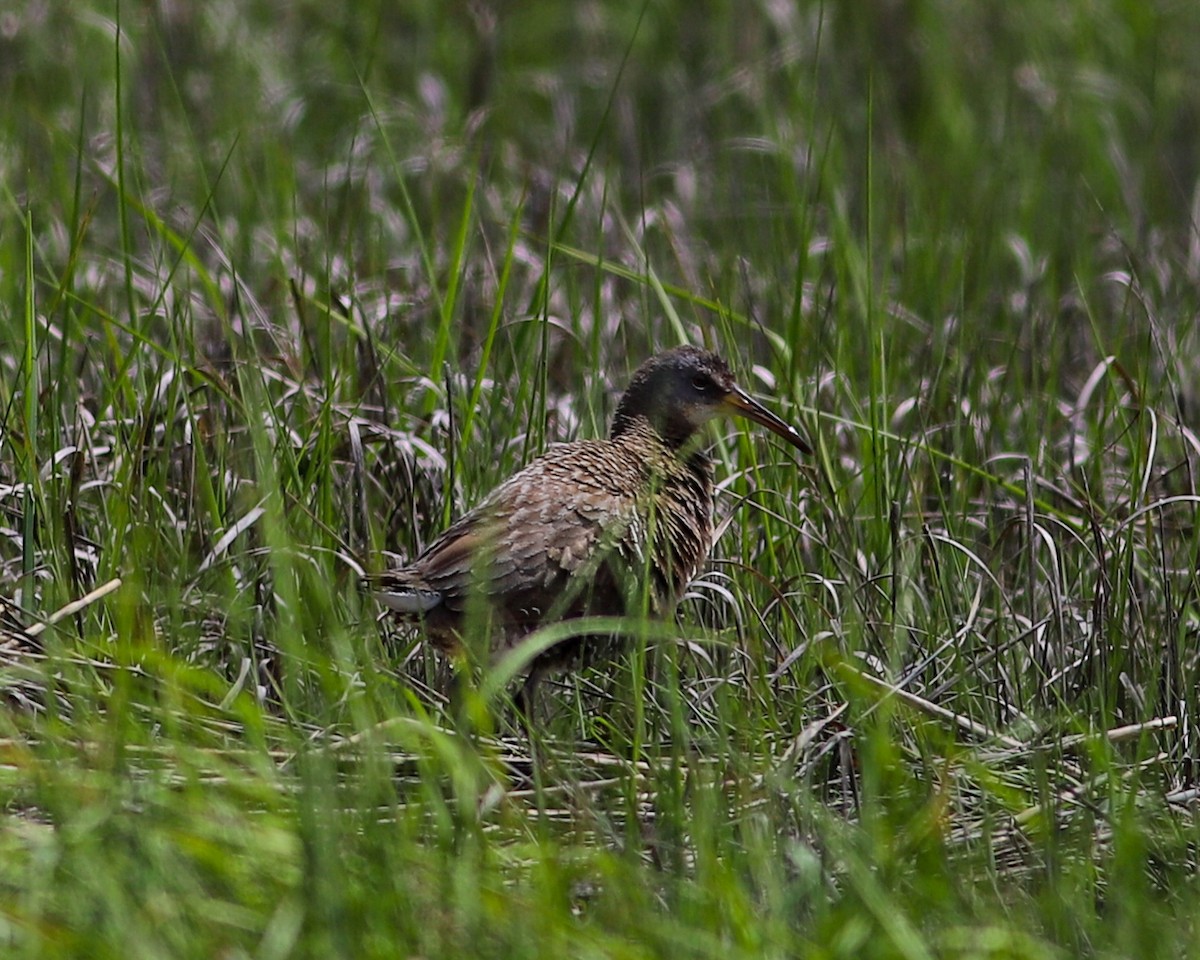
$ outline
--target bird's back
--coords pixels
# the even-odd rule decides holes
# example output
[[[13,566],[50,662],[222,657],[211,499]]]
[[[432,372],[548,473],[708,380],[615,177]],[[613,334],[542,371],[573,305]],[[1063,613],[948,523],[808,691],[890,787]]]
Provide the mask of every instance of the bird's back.
[[[447,649],[457,645],[474,609],[486,612],[498,620],[492,641],[505,648],[544,622],[585,615],[620,615],[638,611],[645,584],[651,611],[667,614],[707,555],[711,539],[711,468],[702,453],[678,458],[648,425],[617,439],[557,444],[501,485],[436,539],[408,568],[391,573],[379,596],[392,610],[421,617],[432,642]],[[557,657],[572,660],[590,651],[562,649]]]

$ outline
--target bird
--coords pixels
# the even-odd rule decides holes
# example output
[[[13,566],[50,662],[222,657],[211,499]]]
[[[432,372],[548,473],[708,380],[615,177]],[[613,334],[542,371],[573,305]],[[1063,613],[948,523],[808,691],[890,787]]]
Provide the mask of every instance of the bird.
[[[726,363],[716,353],[689,345],[654,354],[636,369],[617,405],[608,438],[556,444],[506,480],[431,542],[409,565],[369,576],[370,587],[381,606],[401,620],[420,624],[429,643],[451,655],[482,638],[493,660],[546,623],[587,616],[625,616],[645,611],[659,619],[671,616],[688,583],[698,574],[711,549],[713,530],[713,465],[699,438],[705,425],[719,415],[741,416],[764,427],[807,455],[813,451],[801,434],[739,386]],[[584,635],[564,640],[534,656],[515,702],[518,713],[528,718],[540,678],[611,658],[621,647],[619,638]]]

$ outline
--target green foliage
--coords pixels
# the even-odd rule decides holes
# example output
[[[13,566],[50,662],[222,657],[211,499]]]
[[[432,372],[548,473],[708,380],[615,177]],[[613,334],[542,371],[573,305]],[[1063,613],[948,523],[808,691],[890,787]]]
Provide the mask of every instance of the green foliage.
[[[1198,531],[1200,6],[1166,0],[971,5],[939,0],[587,3],[106,3],[92,0],[0,11],[0,333],[0,799],[0,949],[10,957],[1020,957],[1197,955]],[[656,348],[707,342],[819,448],[810,462],[735,423],[714,430],[722,535],[674,624],[618,623],[634,640],[628,661],[548,683],[532,740],[513,730],[505,690],[519,660],[461,673],[387,622],[358,588],[358,574],[419,546],[550,441],[601,434],[629,370]]]

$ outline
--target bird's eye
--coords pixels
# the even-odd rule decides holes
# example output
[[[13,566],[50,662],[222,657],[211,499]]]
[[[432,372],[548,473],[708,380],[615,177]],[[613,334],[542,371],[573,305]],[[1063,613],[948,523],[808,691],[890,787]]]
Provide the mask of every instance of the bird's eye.
[[[695,377],[692,382],[692,386],[698,393],[706,395],[715,391],[715,384],[709,379],[702,377]]]

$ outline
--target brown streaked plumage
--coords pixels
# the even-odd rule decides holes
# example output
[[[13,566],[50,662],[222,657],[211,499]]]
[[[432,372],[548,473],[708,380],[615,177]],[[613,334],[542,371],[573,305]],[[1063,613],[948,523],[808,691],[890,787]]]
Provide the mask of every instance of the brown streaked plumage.
[[[433,542],[409,566],[373,577],[372,588],[381,603],[403,618],[421,622],[431,643],[447,652],[460,646],[469,609],[489,611],[494,623],[489,645],[494,654],[508,649],[543,623],[587,615],[622,615],[640,610],[639,579],[646,573],[651,613],[666,617],[707,556],[712,540],[712,472],[710,460],[693,440],[705,422],[721,414],[741,415],[761,424],[806,453],[811,450],[797,432],[738,387],[725,363],[716,354],[693,347],[681,347],[654,356],[637,369],[618,405],[609,439],[557,444],[507,480]],[[527,709],[539,676],[605,655],[611,647],[607,637],[576,637],[552,647],[534,661],[521,696]]]

